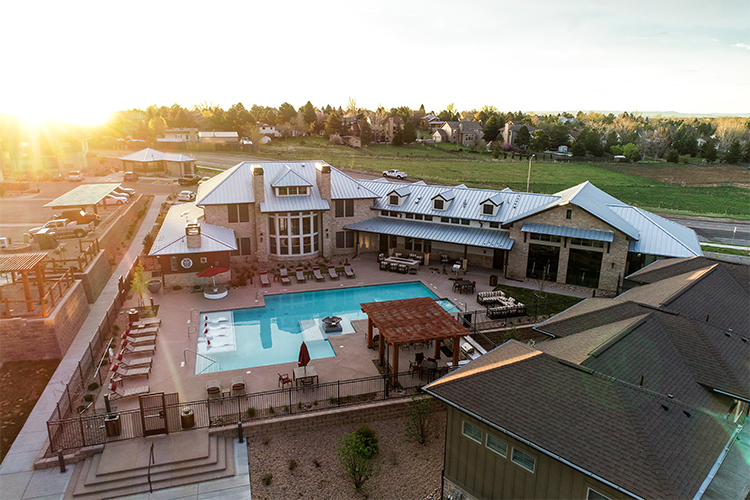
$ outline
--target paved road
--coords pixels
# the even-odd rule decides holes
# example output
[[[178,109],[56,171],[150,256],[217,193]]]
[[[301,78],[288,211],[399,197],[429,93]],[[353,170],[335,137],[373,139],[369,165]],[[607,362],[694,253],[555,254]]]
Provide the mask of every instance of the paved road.
[[[683,225],[689,227],[695,231],[700,241],[732,245],[750,246],[750,224],[744,221],[724,220],[714,220],[706,218],[696,217],[670,216],[664,216],[668,219]]]

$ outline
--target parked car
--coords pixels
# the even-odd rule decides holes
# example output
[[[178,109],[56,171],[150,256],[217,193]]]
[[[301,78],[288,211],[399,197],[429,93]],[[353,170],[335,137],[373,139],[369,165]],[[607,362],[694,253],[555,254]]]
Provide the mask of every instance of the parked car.
[[[80,171],[70,171],[68,174],[68,180],[71,181],[82,181],[84,177],[82,172]]]
[[[124,172],[123,181],[126,182],[132,182],[137,181],[139,177],[136,173],[132,172]]]
[[[125,196],[119,196],[110,193],[110,194],[106,195],[104,199],[99,204],[106,205],[111,205],[113,204],[120,205],[124,204],[128,202],[128,198]]]
[[[185,191],[182,191],[178,194],[177,201],[188,202],[194,201],[196,197],[196,193],[192,191],[187,190],[183,190]]]
[[[135,189],[118,186],[113,190],[113,194],[117,194],[119,193],[128,195],[130,197],[134,196],[136,194],[136,190]]]
[[[178,179],[178,183],[183,186],[196,185],[200,180],[202,178],[196,175],[188,174]]]
[[[399,179],[403,179],[408,177],[407,173],[402,172],[397,169],[389,169],[391,170],[383,171],[383,176],[385,177],[389,177]]]
[[[55,172],[51,174],[51,180],[54,181],[62,181],[63,179],[63,177],[61,173],[59,172]]]
[[[210,180],[211,177],[203,177],[198,181],[197,185],[200,185],[209,180]]]
[[[76,209],[72,210],[65,210],[58,214],[53,214],[53,219],[67,219],[71,221],[75,222],[79,224],[87,224],[91,222],[98,223],[101,217],[97,214],[87,212],[82,209]]]
[[[82,224],[63,218],[49,221],[42,226],[29,229],[28,232],[32,237],[42,230],[45,229],[49,229],[54,232],[56,237],[82,237],[94,230],[94,223],[90,222],[86,224]]]

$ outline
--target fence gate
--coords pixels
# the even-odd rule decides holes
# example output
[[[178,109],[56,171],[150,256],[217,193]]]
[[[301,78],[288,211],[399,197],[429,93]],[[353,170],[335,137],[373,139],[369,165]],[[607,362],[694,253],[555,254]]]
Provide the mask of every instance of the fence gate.
[[[166,402],[164,393],[153,393],[139,396],[140,409],[143,432],[144,437],[159,434],[168,434],[169,430],[166,415]]]

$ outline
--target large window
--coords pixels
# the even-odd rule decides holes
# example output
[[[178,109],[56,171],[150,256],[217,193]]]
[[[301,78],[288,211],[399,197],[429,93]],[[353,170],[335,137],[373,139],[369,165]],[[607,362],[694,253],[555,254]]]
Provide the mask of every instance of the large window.
[[[249,204],[227,204],[228,214],[228,223],[249,222]]]
[[[568,266],[566,277],[566,284],[581,286],[592,288],[597,288],[599,284],[600,275],[603,257],[603,253],[591,250],[591,251],[571,248],[569,253]]]
[[[488,433],[486,436],[486,440],[485,444],[487,448],[500,455],[507,458],[507,453],[508,445],[503,441],[492,435]]]
[[[462,425],[462,434],[467,437],[481,444],[482,442],[482,431],[477,427],[463,420]]]
[[[336,248],[340,249],[349,248],[354,248],[354,231],[344,231],[336,232]]]
[[[307,255],[317,253],[320,249],[319,222],[318,214],[313,212],[294,212],[292,213],[280,213],[270,215],[268,220],[269,228],[269,251],[271,255],[283,256],[294,255]]]
[[[404,245],[405,250],[415,251],[419,252],[430,253],[431,249],[431,240],[415,239],[406,237]]]
[[[346,200],[334,200],[335,214],[335,218],[350,217],[354,217],[354,200],[348,199]]]
[[[511,460],[518,465],[527,470],[533,473],[535,469],[535,458],[515,448],[514,448],[512,452]]]
[[[237,238],[238,253],[235,255],[251,255],[251,239],[247,237]]]
[[[527,271],[526,278],[539,279],[547,281],[556,281],[559,259],[560,248],[556,246],[551,246],[534,244],[530,244],[529,249],[527,265]]]

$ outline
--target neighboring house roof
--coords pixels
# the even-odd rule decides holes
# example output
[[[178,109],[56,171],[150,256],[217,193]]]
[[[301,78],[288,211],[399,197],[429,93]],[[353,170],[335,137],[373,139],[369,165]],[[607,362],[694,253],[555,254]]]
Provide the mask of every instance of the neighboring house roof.
[[[148,254],[157,256],[193,253],[202,253],[237,250],[234,230],[200,221],[201,234],[201,245],[197,247],[188,247],[185,227],[188,222],[199,221],[204,217],[203,209],[191,202],[174,206],[170,208]]]
[[[346,225],[346,229],[375,233],[401,236],[410,238],[423,239],[442,242],[508,250],[512,247],[513,242],[507,231],[440,224],[413,220],[396,219],[385,217],[377,217],[370,219]]]
[[[196,158],[187,155],[170,153],[166,153],[150,148],[146,148],[144,149],[120,158],[120,160],[141,162],[160,161],[184,162],[197,161]]]
[[[750,294],[750,266],[719,261],[705,257],[691,257],[689,258],[663,259],[658,260],[642,269],[626,277],[630,281],[646,284],[656,282],[668,278],[711,267],[718,264],[724,269],[745,292]]]
[[[318,161],[292,162],[280,162],[243,162],[215,176],[198,187],[196,201],[197,205],[220,205],[238,203],[255,203],[253,184],[259,176],[253,176],[253,168],[259,166],[263,169],[264,191],[265,201],[261,203],[261,212],[313,210],[329,210],[328,202],[322,199],[316,182],[316,165],[323,162]],[[371,199],[378,196],[360,183],[331,166],[331,199]],[[274,186],[309,186],[309,196],[276,196]]]
[[[100,184],[86,184],[80,185],[44,205],[44,207],[49,207],[54,209],[77,208],[95,205],[103,199],[117,187],[121,185],[120,183],[102,183]]]
[[[199,133],[200,138],[239,138],[238,133],[231,131],[204,131]]]
[[[566,237],[587,239],[597,241],[612,242],[614,239],[614,233],[611,231],[605,231],[575,227],[551,225],[525,222],[522,227],[522,232],[526,232],[559,236]]]
[[[444,129],[440,128],[433,130],[432,136],[433,135],[438,134],[442,140],[446,140],[450,138],[449,137],[447,133]]]
[[[465,133],[478,132],[482,132],[482,127],[479,122],[469,121],[459,122],[459,128],[461,132]]]
[[[542,452],[567,462],[603,481],[613,483],[630,494],[644,498],[693,498],[711,472],[726,446],[733,441],[738,428],[730,422],[681,401],[561,360],[516,341],[509,341],[480,358],[426,386],[425,391],[454,407],[475,417],[501,432],[523,441]]]

